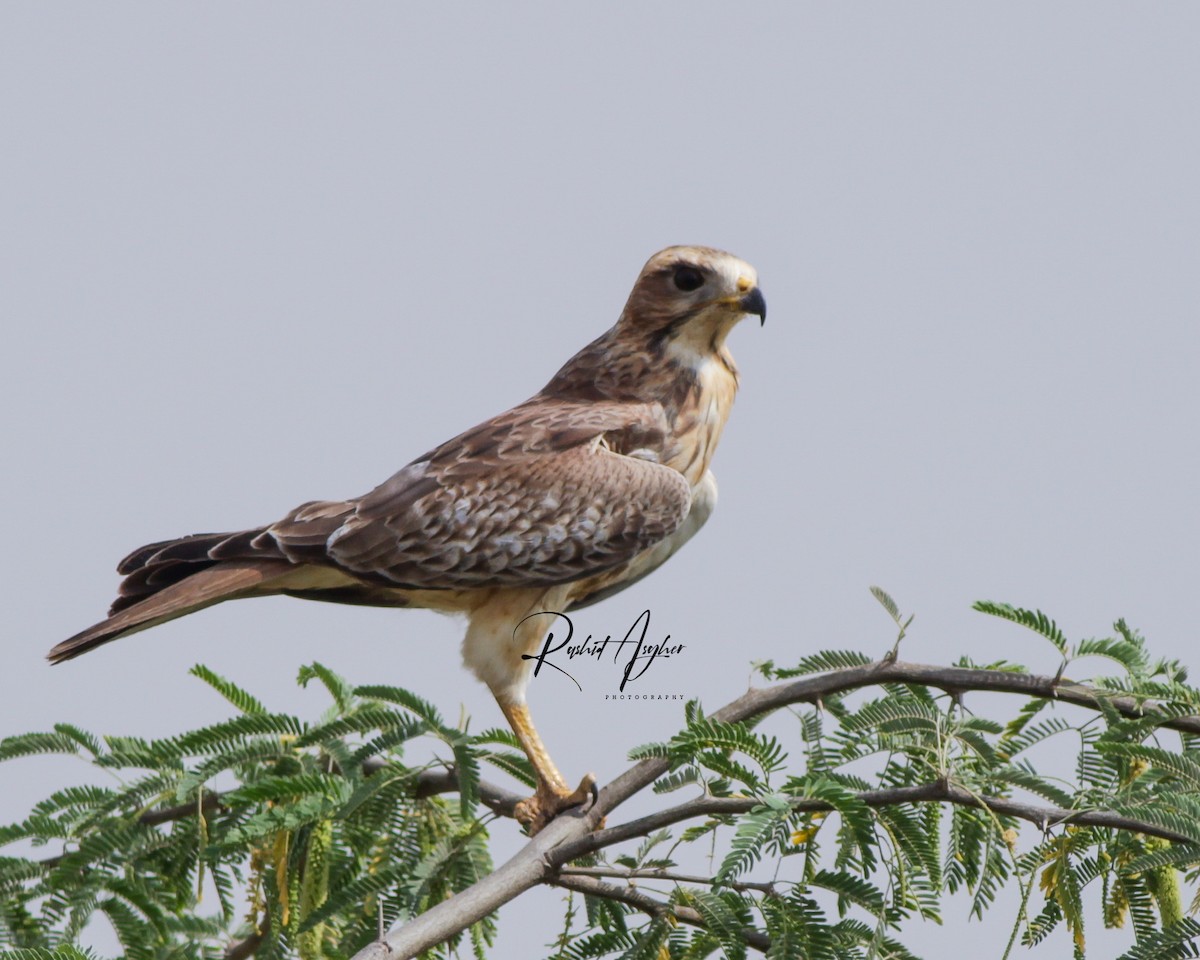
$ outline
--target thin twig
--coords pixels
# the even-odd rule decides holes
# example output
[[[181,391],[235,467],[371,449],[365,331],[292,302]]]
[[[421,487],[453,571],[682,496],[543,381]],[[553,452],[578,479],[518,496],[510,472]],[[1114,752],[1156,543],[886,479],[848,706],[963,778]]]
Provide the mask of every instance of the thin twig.
[[[707,924],[701,914],[692,908],[668,903],[649,896],[631,886],[619,887],[591,877],[567,875],[561,875],[548,882],[555,886],[624,903],[655,917],[671,915],[681,922],[707,930]],[[769,937],[754,928],[743,928],[739,934],[747,946],[764,954],[770,949],[771,941]]]
[[[221,794],[214,792],[206,791],[199,803],[191,801],[173,806],[157,808],[146,811],[138,817],[138,822],[144,825],[153,826],[186,818],[196,815],[198,811],[208,812],[221,806]]]
[[[716,878],[712,876],[686,875],[659,868],[646,868],[632,869],[620,867],[586,867],[564,866],[559,869],[559,876],[583,876],[617,878],[631,881],[642,880],[654,880],[680,884],[687,883],[708,886],[716,884]],[[755,891],[767,894],[775,894],[775,884],[741,881],[724,883],[722,886],[739,891]]]

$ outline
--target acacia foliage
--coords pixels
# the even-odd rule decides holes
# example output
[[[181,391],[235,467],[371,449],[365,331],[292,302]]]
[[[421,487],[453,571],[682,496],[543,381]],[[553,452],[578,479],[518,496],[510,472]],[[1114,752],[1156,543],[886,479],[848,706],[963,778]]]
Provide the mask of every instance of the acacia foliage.
[[[1130,930],[1129,960],[1199,956],[1195,889],[1200,859],[1200,740],[1183,720],[1200,715],[1200,695],[1177,662],[1152,659],[1141,636],[1118,620],[1112,636],[1071,643],[1044,613],[982,602],[976,608],[1029,628],[1053,644],[1063,675],[1076,660],[1099,656],[1116,666],[1116,675],[1091,680],[1095,709],[1063,706],[1047,696],[1031,696],[1002,722],[966,708],[964,689],[888,683],[871,690],[830,693],[792,706],[787,723],[760,730],[762,715],[727,723],[689,702],[676,736],[631,750],[631,759],[664,759],[670,769],[653,784],[664,810],[679,802],[680,821],[565,864],[550,880],[566,889],[562,925],[546,932],[546,956],[563,960],[766,956],[770,958],[910,958],[904,936],[917,921],[939,922],[947,894],[966,895],[969,911],[982,918],[1006,884],[1020,891],[1005,956],[1018,955],[1064,927],[1077,957],[1086,957],[1085,903],[1097,903],[1105,925]],[[248,691],[200,665],[192,670],[236,708],[232,719],[171,738],[97,737],[66,724],[0,741],[0,761],[48,753],[80,756],[105,775],[105,783],[56,790],[19,823],[0,827],[0,843],[24,849],[0,860],[0,957],[78,957],[84,926],[101,919],[113,927],[125,957],[348,958],[378,937],[380,926],[402,923],[490,875],[489,829],[516,830],[505,791],[480,779],[487,766],[532,786],[532,772],[510,733],[448,724],[434,705],[401,687],[352,685],[320,663],[301,669],[299,683],[320,682],[332,704],[315,722],[272,712]],[[852,670],[871,662],[863,653],[825,650],[784,669],[768,662],[757,667],[769,682]],[[498,930],[487,916],[435,949],[430,956],[487,956]],[[1076,745],[1075,770],[1040,771],[1035,761],[1046,741],[1069,739]],[[1123,818],[1124,829],[1067,822],[1062,811],[1108,811]],[[416,763],[408,757],[419,738],[435,742],[438,759]],[[875,592],[899,628],[897,646],[908,624],[889,596]],[[1023,667],[999,661],[982,669],[1022,675]],[[1132,696],[1141,710],[1117,709]]]

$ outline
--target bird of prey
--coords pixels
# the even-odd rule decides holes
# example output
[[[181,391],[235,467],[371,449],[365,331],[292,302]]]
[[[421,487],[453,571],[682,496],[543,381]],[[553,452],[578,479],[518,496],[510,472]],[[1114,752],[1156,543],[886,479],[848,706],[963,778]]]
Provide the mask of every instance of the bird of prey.
[[[355,499],[307,502],[270,525],[232,533],[198,534],[141,546],[118,564],[124,578],[107,619],[56,645],[47,657],[57,664],[103,644],[226,600],[278,594],[341,603],[425,608],[468,615],[463,661],[490,689],[537,773],[537,792],[517,809],[519,819],[535,832],[562,810],[585,801],[595,785],[590,773],[574,792],[554,765],[530,717],[525,698],[533,654],[542,643],[551,617],[526,617],[542,611],[564,612],[614,594],[655,570],[699,530],[714,508],[718,489],[709,467],[738,386],[738,372],[724,341],[733,326],[747,314],[765,321],[766,307],[754,268],[735,256],[707,247],[677,246],[658,252],[646,263],[616,324],[569,360],[538,394],[417,458],[371,492]]]

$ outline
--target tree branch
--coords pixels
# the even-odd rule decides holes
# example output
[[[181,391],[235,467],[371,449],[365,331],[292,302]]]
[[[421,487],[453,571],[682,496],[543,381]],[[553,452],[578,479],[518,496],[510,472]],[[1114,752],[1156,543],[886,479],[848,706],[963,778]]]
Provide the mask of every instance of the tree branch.
[[[854,797],[867,806],[875,808],[910,803],[943,802],[990,811],[1028,821],[1044,829],[1067,824],[1093,826],[1145,834],[1181,843],[1196,843],[1193,838],[1144,821],[1107,811],[1095,810],[1076,810],[1054,806],[1044,806],[991,796],[980,796],[952,783],[936,782],[927,784],[859,792]],[[597,831],[575,841],[556,852],[566,862],[626,840],[646,835],[670,825],[697,817],[745,813],[761,805],[761,801],[753,798],[729,797],[701,797],[617,826]],[[836,809],[833,805],[817,799],[797,798],[791,801],[792,808],[799,812],[828,812]]]
[[[199,805],[195,800],[172,806],[156,808],[144,812],[137,818],[140,824],[148,826],[154,826],[183,819],[197,814],[198,808],[207,813],[222,806],[222,794],[217,792],[205,791]]]
[[[443,793],[456,792],[459,788],[457,774],[452,765],[444,768],[431,768],[424,770],[416,777],[414,795],[418,800]],[[482,803],[497,814],[511,818],[516,804],[522,800],[523,796],[484,780],[479,780],[479,796]],[[151,809],[139,815],[138,822],[144,825],[152,826],[196,816],[198,804],[194,801],[176,805]],[[222,807],[226,793],[216,792],[206,792],[200,806],[206,813]],[[383,764],[371,766],[364,764],[364,770],[369,775],[383,768]]]
[[[1143,718],[1157,709],[1155,703],[1127,695],[1115,695],[1063,678],[997,670],[935,666],[884,660],[857,667],[848,668],[763,688],[753,688],[713,716],[722,720],[742,719],[768,712],[788,704],[802,702],[814,703],[822,697],[865,687],[889,683],[914,684],[935,687],[953,695],[969,691],[1014,693],[1054,700],[1096,710],[1102,700],[1125,717]],[[1200,716],[1164,717],[1159,726],[1200,736]]]
[[[586,894],[624,903],[655,917],[672,915],[681,922],[707,930],[707,924],[701,914],[692,908],[667,903],[649,896],[631,886],[618,887],[587,876],[561,874],[549,882],[553,885]],[[744,928],[738,932],[746,944],[759,952],[766,953],[771,947],[771,939],[754,928]]]
[[[716,884],[716,878],[711,876],[686,875],[659,868],[648,868],[632,869],[621,867],[588,867],[562,866],[557,873],[559,877],[572,876],[609,877],[629,880],[656,880],[679,884],[686,883],[708,886]],[[776,893],[774,883],[742,882],[727,882],[723,886],[739,891],[755,891],[770,895]]]
[[[428,769],[422,772],[418,778],[415,796],[419,799],[443,793],[455,792],[460,788],[456,769],[452,765],[441,769]],[[495,813],[513,819],[516,805],[526,798],[522,795],[508,790],[483,779],[478,781],[479,800]]]
[[[226,949],[223,955],[223,960],[246,960],[258,951],[266,937],[270,927],[270,919],[267,915],[263,919],[261,929],[257,929],[244,939],[231,943]]]

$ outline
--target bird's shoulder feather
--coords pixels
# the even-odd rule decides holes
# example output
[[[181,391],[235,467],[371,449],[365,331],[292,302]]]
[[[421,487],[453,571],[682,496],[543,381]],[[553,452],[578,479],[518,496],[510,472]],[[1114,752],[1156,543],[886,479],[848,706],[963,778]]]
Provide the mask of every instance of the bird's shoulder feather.
[[[538,397],[459,435],[407,466],[363,498],[348,503],[349,513],[315,518],[322,530],[336,518],[337,528],[326,533],[328,560],[360,575],[410,587],[459,589],[474,586],[510,586],[565,582],[623,563],[676,530],[688,513],[691,491],[681,474],[656,462],[667,457],[672,437],[659,404],[587,403]],[[269,529],[286,551],[289,539],[305,536],[308,515],[295,513]]]

